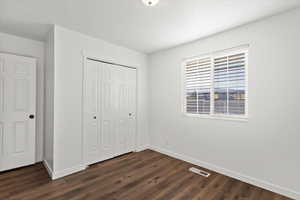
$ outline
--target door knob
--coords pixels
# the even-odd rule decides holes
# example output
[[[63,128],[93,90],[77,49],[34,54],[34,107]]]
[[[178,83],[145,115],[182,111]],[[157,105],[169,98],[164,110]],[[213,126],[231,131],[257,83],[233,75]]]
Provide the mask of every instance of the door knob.
[[[35,116],[32,114],[30,115],[29,116],[30,119],[34,119]]]
[[[95,116],[92,118],[97,119],[97,117]]]
[[[132,113],[129,113],[129,116],[132,116]]]

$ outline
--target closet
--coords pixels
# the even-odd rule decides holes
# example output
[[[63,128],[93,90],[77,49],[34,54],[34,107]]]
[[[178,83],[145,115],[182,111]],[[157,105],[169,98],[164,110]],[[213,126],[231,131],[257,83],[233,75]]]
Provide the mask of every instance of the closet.
[[[109,63],[90,59],[86,59],[84,70],[84,84],[83,111],[84,115],[83,124],[83,155],[85,164],[89,165],[98,162],[108,159],[130,152],[134,151],[136,138],[136,69],[134,68]]]

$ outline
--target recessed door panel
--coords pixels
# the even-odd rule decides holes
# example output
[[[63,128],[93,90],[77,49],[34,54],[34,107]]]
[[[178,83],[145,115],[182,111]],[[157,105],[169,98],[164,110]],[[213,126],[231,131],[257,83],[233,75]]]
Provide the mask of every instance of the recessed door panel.
[[[98,98],[97,94],[98,86],[98,67],[97,63],[89,62],[88,63],[86,73],[86,77],[89,77],[86,79],[85,92],[85,110],[86,112],[97,113],[98,103]]]
[[[128,136],[129,132],[128,129],[128,121],[123,119],[120,119],[118,125],[118,149],[119,155],[130,152],[130,150],[128,148]],[[133,150],[132,148],[131,152]]]
[[[88,107],[88,111],[93,112],[97,112],[97,80],[95,79],[93,79],[88,81],[88,86],[89,90],[88,88],[87,95],[89,96],[87,104]]]
[[[87,129],[86,130],[89,135],[88,136],[86,139],[87,145],[87,152],[89,152],[91,154],[95,153],[97,154],[99,150],[99,145],[98,128],[98,122],[96,121],[90,120],[88,123]]]
[[[0,56],[0,73],[4,73],[5,60],[4,56]]]
[[[4,104],[4,96],[5,92],[4,89],[5,91],[4,83],[5,85],[4,78],[0,76],[0,113],[3,112],[4,112],[5,105]]]
[[[30,72],[29,71],[27,67],[26,68],[27,64],[26,62],[22,62],[18,61],[16,62],[15,63],[15,74],[25,76],[29,75]]]
[[[122,120],[119,120],[118,125],[118,131],[119,129],[118,134],[118,149],[121,155],[125,150],[126,145],[125,144],[126,140],[125,142],[126,136],[126,128],[124,120],[120,119]]]
[[[112,84],[110,82],[104,81],[103,80],[103,85],[101,93],[102,94],[103,102],[103,108],[104,114],[108,114],[106,116],[111,114],[112,102],[112,97],[111,99],[112,91]]]
[[[24,121],[22,122],[15,122],[14,125],[14,132],[13,136],[14,146],[12,154],[13,153],[21,153],[26,152],[27,145],[28,141],[28,125],[26,121],[24,123]]]
[[[128,113],[129,109],[128,105],[129,101],[128,94],[128,86],[125,84],[127,83],[121,82],[119,86],[119,111],[121,111],[124,115]]]
[[[14,89],[15,93],[15,107],[14,105],[15,111],[19,111],[28,112],[29,110],[29,97],[30,93],[29,86],[29,80],[22,78],[18,78],[14,80],[15,85]]]
[[[102,125],[103,126],[102,133],[103,133],[102,136],[102,147],[104,151],[109,151],[113,146],[113,133],[112,128],[113,130],[113,124],[112,126],[111,120],[103,120]]]
[[[4,135],[4,129],[3,122],[0,122],[0,158],[2,157],[4,153],[3,151],[4,143],[4,137],[3,139]],[[1,164],[2,166],[1,160],[1,158],[0,161],[0,170],[1,168]]]

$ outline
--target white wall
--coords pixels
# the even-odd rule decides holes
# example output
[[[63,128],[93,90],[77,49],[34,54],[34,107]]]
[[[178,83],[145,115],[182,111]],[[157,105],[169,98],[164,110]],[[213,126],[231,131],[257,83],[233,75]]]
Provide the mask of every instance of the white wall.
[[[82,52],[83,50],[91,54],[96,55],[106,60],[111,60],[117,63],[138,67],[138,123],[138,144],[140,148],[148,144],[148,136],[147,95],[147,59],[146,55],[87,36],[55,25],[55,68],[54,102],[54,173],[59,174],[78,168],[79,169],[82,164],[82,98],[83,76],[83,59]]]
[[[9,53],[20,55],[33,57],[37,58],[37,91],[36,124],[36,136],[37,134],[36,143],[36,161],[42,161],[43,157],[43,111],[44,89],[44,43],[37,41],[23,38],[15,36],[0,32],[0,52]]]
[[[300,106],[299,101],[300,97],[299,88],[300,61],[299,57],[300,49],[300,8],[287,13],[273,17],[219,34],[185,45],[152,54],[150,58],[150,109],[150,133],[151,145],[157,149],[185,159],[200,163],[204,166],[241,179],[290,196],[300,200],[300,176],[299,172],[300,166],[300,131]],[[249,61],[249,122],[230,121],[184,117],[181,111],[181,64],[183,59],[215,51],[238,46],[243,44],[250,44]]]
[[[47,169],[49,169],[51,174],[53,170],[54,142],[54,87],[54,60],[55,62],[54,53],[55,49],[54,48],[54,29],[53,29],[48,33],[47,38],[45,45],[45,71],[44,69],[45,75],[45,93],[44,120],[45,118],[44,127],[44,159]]]

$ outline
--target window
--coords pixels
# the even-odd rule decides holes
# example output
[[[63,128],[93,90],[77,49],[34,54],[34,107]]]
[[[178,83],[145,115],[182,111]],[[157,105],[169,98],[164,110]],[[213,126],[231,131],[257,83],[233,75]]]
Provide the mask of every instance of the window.
[[[208,55],[185,61],[184,67],[185,83],[185,101],[184,110],[186,114],[201,116],[226,117],[231,118],[245,118],[247,115],[247,69],[248,49],[243,47],[238,49],[228,50],[220,52],[216,52]]]

